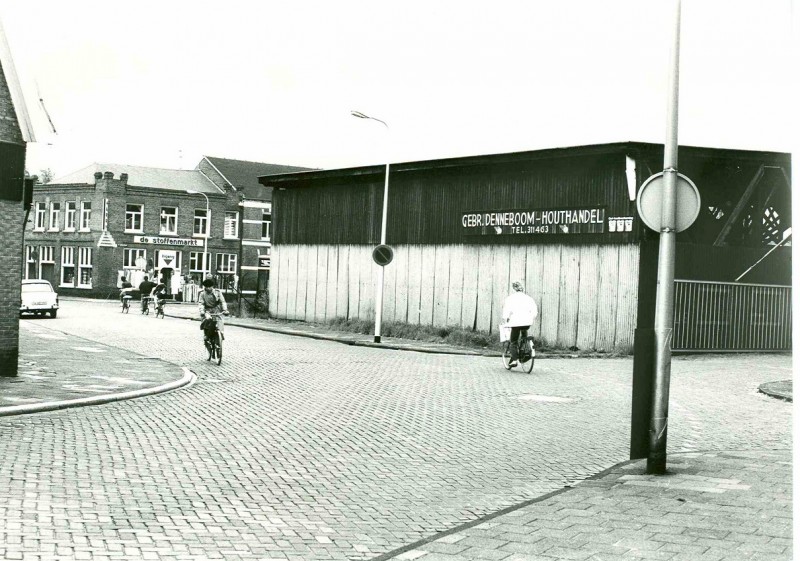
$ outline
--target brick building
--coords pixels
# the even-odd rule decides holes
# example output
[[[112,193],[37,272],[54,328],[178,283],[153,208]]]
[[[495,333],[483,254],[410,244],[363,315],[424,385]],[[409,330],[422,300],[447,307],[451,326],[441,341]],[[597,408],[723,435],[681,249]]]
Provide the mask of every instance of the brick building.
[[[94,164],[34,189],[31,215],[25,228],[24,277],[48,279],[61,293],[104,298],[117,293],[119,278],[125,275],[136,287],[145,275],[163,277],[170,293],[177,296],[185,278],[199,284],[205,276],[213,276],[224,290],[232,293],[239,288],[242,275],[247,282],[245,290],[257,291],[257,271],[268,270],[271,212],[268,189],[253,189],[259,173],[305,169],[208,157],[204,157],[194,170],[178,170],[114,164]]]
[[[261,185],[257,178],[263,176],[304,171],[310,171],[310,168],[270,164],[206,156],[198,163],[197,168],[216,185],[222,189],[229,185],[240,196],[241,226],[240,286],[242,294],[251,295],[266,290],[271,261],[272,188]]]
[[[9,49],[2,26],[0,26],[0,225],[0,259],[4,265],[0,269],[0,376],[16,376],[19,351],[19,322],[21,253],[24,215],[23,196],[26,144],[35,140]]]

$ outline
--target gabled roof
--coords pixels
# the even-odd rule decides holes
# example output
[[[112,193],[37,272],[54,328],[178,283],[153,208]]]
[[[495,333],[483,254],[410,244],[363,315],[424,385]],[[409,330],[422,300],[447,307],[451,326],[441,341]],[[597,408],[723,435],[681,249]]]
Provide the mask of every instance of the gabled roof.
[[[308,171],[316,171],[312,168],[246,161],[208,156],[203,157],[238,191],[244,192],[247,199],[262,200],[270,200],[271,188],[265,187],[259,183],[258,178],[262,176]]]
[[[95,185],[95,173],[112,172],[115,179],[119,179],[121,173],[128,173],[128,186],[178,191],[193,190],[208,194],[219,194],[223,192],[198,170],[181,170],[136,166],[125,164],[115,164],[93,163],[93,164],[64,176],[53,179],[48,185],[79,184]]]

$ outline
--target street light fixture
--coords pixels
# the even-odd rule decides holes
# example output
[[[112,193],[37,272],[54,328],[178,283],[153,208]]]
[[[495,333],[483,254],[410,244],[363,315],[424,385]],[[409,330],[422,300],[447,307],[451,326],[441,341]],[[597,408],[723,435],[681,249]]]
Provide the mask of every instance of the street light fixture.
[[[379,275],[379,280],[376,292],[375,321],[374,343],[381,343],[382,302],[383,298],[384,272],[384,266],[380,266]],[[390,163],[387,161],[385,169],[385,176],[381,226],[381,236],[380,241],[381,245],[385,245],[386,241],[387,215]],[[384,125],[388,131],[389,128],[386,122],[378,118],[372,117],[358,111],[351,110],[351,115],[358,118],[374,120]]]
[[[209,268],[210,257],[208,254],[208,239],[210,231],[210,205],[208,196],[204,193],[194,190],[186,189],[187,194],[198,194],[203,196],[206,200],[206,229],[204,239],[204,249],[203,270],[202,279],[205,280],[207,276],[206,273]]]

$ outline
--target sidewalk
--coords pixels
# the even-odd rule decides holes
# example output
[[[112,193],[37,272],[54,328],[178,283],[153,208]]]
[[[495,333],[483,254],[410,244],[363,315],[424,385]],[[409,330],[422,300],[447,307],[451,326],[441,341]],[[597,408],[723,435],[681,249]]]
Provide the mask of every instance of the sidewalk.
[[[660,559],[681,560],[792,559],[792,450],[750,450],[670,454],[667,476],[647,476],[643,460],[621,463],[581,483],[507,509],[377,557],[375,561],[391,559],[433,561],[492,560],[517,561],[567,559]],[[194,374],[187,369],[155,359],[46,329],[32,321],[23,323],[20,332],[21,351],[18,378],[0,378],[0,417],[127,399],[174,389],[193,383]],[[369,336],[328,332],[246,318],[229,318],[228,325],[337,341],[348,344],[428,352],[478,353],[437,344],[392,339],[376,346]],[[762,385],[761,390],[781,399],[791,399],[791,383],[780,381]],[[167,316],[197,320],[194,305],[169,305]],[[98,356],[103,360],[86,360],[87,355]]]
[[[155,358],[144,356],[106,345],[53,331],[36,325],[35,321],[20,323],[20,352],[17,377],[0,377],[0,416],[16,415],[111,402],[164,392],[190,384],[194,379],[194,374],[188,370]],[[91,356],[100,360],[87,360],[87,356]]]

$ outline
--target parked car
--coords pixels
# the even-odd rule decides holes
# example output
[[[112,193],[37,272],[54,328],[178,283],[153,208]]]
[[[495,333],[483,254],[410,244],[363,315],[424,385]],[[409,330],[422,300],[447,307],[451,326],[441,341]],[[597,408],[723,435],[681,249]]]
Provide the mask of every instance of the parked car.
[[[50,314],[52,318],[56,318],[59,306],[58,297],[50,282],[46,280],[36,279],[29,279],[27,280],[22,280],[21,293],[21,297],[20,316],[25,313],[39,315]]]

